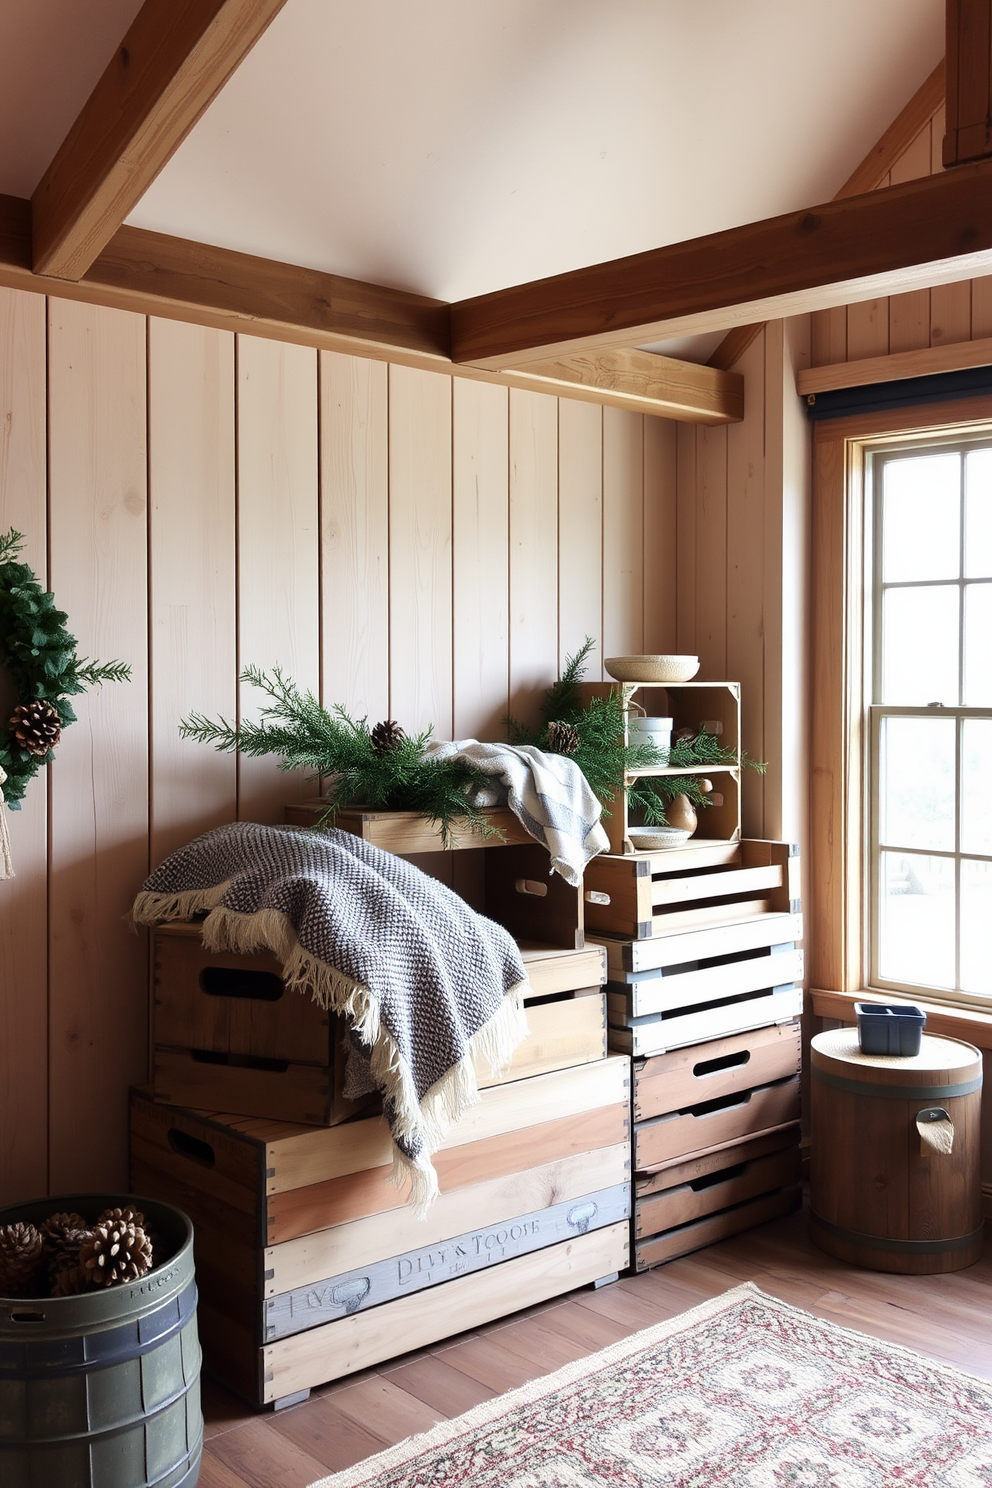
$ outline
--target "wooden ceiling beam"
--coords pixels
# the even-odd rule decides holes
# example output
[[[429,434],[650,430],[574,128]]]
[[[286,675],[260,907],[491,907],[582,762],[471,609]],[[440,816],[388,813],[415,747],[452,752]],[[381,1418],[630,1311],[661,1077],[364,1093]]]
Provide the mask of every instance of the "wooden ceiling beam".
[[[456,361],[491,367],[520,366],[582,351],[603,350],[790,315],[990,273],[992,269],[992,161],[983,161],[947,172],[473,298],[452,305],[452,354]]]
[[[448,304],[425,297],[130,227],[121,227],[82,279],[72,282],[33,273],[31,258],[31,205],[22,199],[0,196],[0,285],[54,295],[418,367],[681,420],[716,423],[740,420],[743,407],[743,381],[738,374],[726,374],[646,353],[625,351],[596,357],[579,357],[518,373],[493,372],[451,364]]]
[[[32,196],[33,264],[35,272],[71,281],[82,278],[208,106],[287,0],[146,0]]]
[[[839,200],[873,191],[884,185],[890,171],[903,153],[932,118],[944,101],[945,87],[945,64],[943,58],[832,199]],[[767,322],[760,321],[749,325],[738,326],[729,331],[708,359],[708,366],[729,370],[763,330]]]

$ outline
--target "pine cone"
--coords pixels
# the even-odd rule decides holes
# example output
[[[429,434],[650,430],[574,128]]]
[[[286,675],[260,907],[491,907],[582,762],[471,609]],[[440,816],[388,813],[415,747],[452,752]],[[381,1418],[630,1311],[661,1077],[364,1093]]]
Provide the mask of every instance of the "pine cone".
[[[58,1297],[78,1295],[91,1289],[87,1271],[81,1264],[65,1266],[53,1278],[51,1282],[51,1296]]]
[[[134,1225],[142,1228],[147,1232],[149,1228],[144,1213],[129,1205],[122,1208],[108,1208],[98,1216],[96,1224],[113,1223],[120,1225]]]
[[[44,1259],[42,1234],[32,1224],[16,1223],[0,1227],[0,1295],[11,1297],[26,1297],[42,1295],[44,1291]]]
[[[62,727],[60,716],[55,708],[47,701],[39,699],[30,703],[19,705],[14,711],[9,721],[17,745],[34,757],[43,758],[58,745]]]
[[[399,724],[392,720],[386,720],[377,724],[371,731],[371,743],[373,751],[377,756],[383,756],[400,745],[406,737],[405,732]]]
[[[558,720],[549,723],[547,731],[548,739],[548,748],[552,752],[567,756],[574,755],[579,747],[581,741],[578,731],[572,724]]]
[[[144,1229],[139,1225],[108,1220],[94,1225],[91,1238],[83,1244],[80,1254],[80,1261],[86,1272],[90,1284],[94,1286],[108,1286],[137,1280],[152,1268],[152,1248]]]
[[[92,1229],[81,1216],[74,1213],[56,1213],[44,1221],[41,1227],[45,1260],[50,1286],[54,1288],[58,1275],[66,1269],[78,1267],[81,1248],[92,1236]]]

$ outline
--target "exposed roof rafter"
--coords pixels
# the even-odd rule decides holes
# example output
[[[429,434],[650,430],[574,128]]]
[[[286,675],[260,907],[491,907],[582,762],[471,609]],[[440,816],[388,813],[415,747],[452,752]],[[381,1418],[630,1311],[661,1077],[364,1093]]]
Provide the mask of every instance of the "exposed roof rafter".
[[[146,0],[34,192],[32,199],[34,271],[71,281],[82,278],[214,98],[287,0]]]

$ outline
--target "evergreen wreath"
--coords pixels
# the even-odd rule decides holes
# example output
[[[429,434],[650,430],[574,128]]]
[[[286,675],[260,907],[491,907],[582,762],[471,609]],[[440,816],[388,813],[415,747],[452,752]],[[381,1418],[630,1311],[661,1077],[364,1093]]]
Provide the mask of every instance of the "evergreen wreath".
[[[56,608],[53,594],[43,590],[29,565],[15,561],[25,538],[12,528],[0,536],[0,656],[13,678],[16,694],[15,711],[5,730],[0,730],[0,778],[8,807],[17,810],[30,781],[41,767],[51,762],[61,730],[77,719],[67,698],[102,682],[130,680],[131,668],[121,661],[99,663],[78,657],[76,640],[65,628],[68,615]],[[19,740],[26,737],[33,745],[28,749]]]
[[[453,828],[461,822],[487,839],[503,836],[469,797],[477,790],[492,786],[490,778],[474,766],[452,759],[437,759],[423,754],[433,729],[409,736],[390,719],[370,729],[366,718],[353,720],[340,704],[326,710],[310,692],[302,690],[276,666],[271,673],[249,665],[240,678],[268,694],[271,702],[262,708],[259,722],[235,724],[195,713],[180,722],[180,736],[209,744],[223,752],[237,752],[254,757],[275,754],[282,770],[306,769],[325,780],[325,808],[318,825],[332,824],[339,808],[352,803],[377,809],[414,811],[439,824],[444,845],[450,845]]]

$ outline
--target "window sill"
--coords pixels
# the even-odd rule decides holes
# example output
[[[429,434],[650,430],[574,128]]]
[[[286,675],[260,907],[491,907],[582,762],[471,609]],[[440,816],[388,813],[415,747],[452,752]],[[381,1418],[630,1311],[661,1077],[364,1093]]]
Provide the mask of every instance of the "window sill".
[[[912,1002],[927,1014],[926,1032],[962,1039],[984,1050],[992,1050],[992,1014],[902,997],[885,995],[885,1002],[895,1005]],[[866,1000],[881,1001],[878,993],[811,990],[810,995],[813,1013],[817,1016],[839,1020],[851,1024],[855,1024],[854,1002]]]

